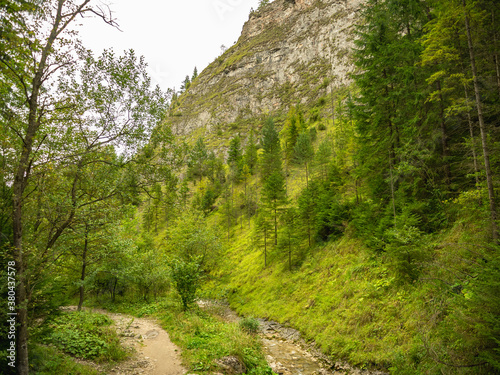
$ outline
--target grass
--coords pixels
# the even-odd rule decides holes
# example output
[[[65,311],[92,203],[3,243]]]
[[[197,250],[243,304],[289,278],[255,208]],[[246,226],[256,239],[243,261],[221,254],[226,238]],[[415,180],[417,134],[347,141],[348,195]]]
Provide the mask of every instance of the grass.
[[[91,366],[82,364],[75,362],[74,358],[64,353],[53,347],[37,344],[35,344],[30,347],[30,374],[37,375],[51,375],[56,374],[79,375],[104,375],[104,373],[98,371]]]
[[[260,340],[242,329],[235,323],[226,323],[198,309],[193,310],[186,312],[179,311],[162,314],[160,318],[165,327],[169,332],[173,341],[182,348],[182,356],[191,371],[206,373],[217,371],[216,360],[226,356],[234,356],[240,359],[245,365],[248,370],[259,369],[263,372],[267,366],[263,355]]]
[[[286,271],[284,256],[275,258],[274,264],[266,269],[250,255],[243,256],[240,265],[235,268],[233,282],[235,292],[230,297],[231,303],[239,313],[271,318],[285,324],[289,324],[300,330],[307,339],[314,339],[322,349],[333,357],[347,360],[355,364],[363,364],[369,360],[378,363],[388,363],[391,359],[387,343],[391,341],[390,348],[400,347],[409,339],[406,333],[396,327],[399,320],[397,315],[404,311],[403,301],[398,299],[392,287],[393,278],[390,272],[354,250],[360,245],[354,241],[345,241],[337,246],[328,245],[309,255],[308,260],[293,272]]]

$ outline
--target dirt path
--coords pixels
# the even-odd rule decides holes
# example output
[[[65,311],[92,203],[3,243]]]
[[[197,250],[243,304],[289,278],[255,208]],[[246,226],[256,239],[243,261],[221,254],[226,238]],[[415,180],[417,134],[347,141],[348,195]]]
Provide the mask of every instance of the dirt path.
[[[101,368],[101,366],[95,365],[93,366],[109,375],[134,375],[138,374],[147,375],[182,375],[186,373],[186,369],[182,368],[179,350],[170,340],[167,332],[162,329],[158,323],[152,320],[144,318],[138,318],[122,314],[112,313],[99,309],[92,309],[91,311],[107,315],[115,322],[114,327],[121,339],[123,347],[132,348],[135,354],[131,358],[112,367]],[[65,310],[76,310],[76,307],[66,307]]]

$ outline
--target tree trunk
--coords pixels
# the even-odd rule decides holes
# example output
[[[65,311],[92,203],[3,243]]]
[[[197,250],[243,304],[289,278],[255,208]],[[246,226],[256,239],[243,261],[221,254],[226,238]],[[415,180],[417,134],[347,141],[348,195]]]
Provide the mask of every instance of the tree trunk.
[[[444,106],[442,93],[441,84],[439,80],[437,80],[436,83],[439,94],[439,101],[441,133],[441,137],[442,157],[444,165],[444,169],[445,181],[448,192],[451,190],[450,185],[451,181],[451,177],[450,168],[448,160],[449,155],[448,152],[448,139],[444,113]]]
[[[306,180],[306,188],[308,188],[308,164],[306,160],[305,164]]]
[[[277,209],[275,206],[274,212],[274,216],[275,232],[275,246],[277,246],[277,237],[278,239],[277,234]]]
[[[333,79],[332,81],[331,91],[332,99],[332,104],[331,108],[332,114],[332,126],[334,129],[335,123],[335,105],[334,103],[335,99],[333,89]]]
[[[470,57],[471,69],[473,77],[474,89],[481,137],[484,161],[489,199],[491,223],[492,229],[492,236],[494,241],[498,241],[497,214],[494,188],[493,185],[492,174],[490,164],[489,151],[487,143],[486,126],[484,121],[481,97],[480,96],[480,92],[474,51],[466,5],[466,0],[462,0],[462,4],[464,9],[466,32]]]
[[[498,53],[497,40],[497,36],[495,26],[495,17],[494,10],[492,10],[492,19],[493,39],[494,55],[494,59],[496,72],[497,86],[499,94],[500,96],[500,65]]]
[[[114,277],[114,282],[112,290],[112,302],[115,302],[116,294],[116,289],[118,281],[118,278],[116,277]]]
[[[53,24],[46,42],[40,53],[40,60],[35,62],[35,69],[33,78],[31,82],[31,91],[26,103],[29,111],[25,136],[23,140],[23,148],[14,174],[13,189],[13,250],[16,263],[18,281],[17,292],[18,322],[19,326],[16,343],[17,349],[17,370],[19,375],[28,375],[29,371],[28,344],[28,317],[27,310],[29,302],[26,260],[24,256],[22,239],[23,231],[23,195],[28,182],[31,170],[31,161],[34,138],[38,134],[41,118],[38,101],[40,90],[46,71],[48,58],[52,51],[54,42],[73,19],[80,13],[90,0],[84,0],[73,13],[69,14],[62,24],[64,0],[58,0],[56,12]]]
[[[475,176],[476,186],[478,189],[480,188],[479,183],[479,171],[476,150],[476,140],[475,142],[473,123],[471,117],[470,111],[467,109],[467,117],[468,121],[470,135],[472,144],[471,147],[473,156],[473,160]],[[464,91],[465,93],[466,105],[468,109],[468,94],[466,85],[464,85]]]
[[[308,234],[308,246],[311,247],[311,230],[310,219],[309,214],[307,218]]]
[[[264,251],[265,263],[265,267],[267,267],[267,228],[265,228],[264,231]]]
[[[86,274],[87,259],[88,241],[88,225],[86,225],[85,228],[85,236],[84,247],[82,255],[82,259],[81,278],[80,280],[81,282],[79,289],[79,298],[78,311],[81,311],[84,299],[84,293],[85,289],[83,284],[85,280]]]
[[[392,172],[393,166],[393,162],[391,153],[390,152],[389,159],[390,179],[391,192],[392,204],[394,219],[394,227],[398,226],[397,225],[396,213],[395,198],[395,191],[393,177],[393,170]]]

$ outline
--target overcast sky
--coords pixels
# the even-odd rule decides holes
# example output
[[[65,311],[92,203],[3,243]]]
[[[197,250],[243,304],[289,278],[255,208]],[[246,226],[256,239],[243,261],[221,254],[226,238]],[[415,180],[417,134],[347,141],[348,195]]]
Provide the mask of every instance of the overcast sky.
[[[117,54],[127,49],[134,49],[137,55],[143,55],[148,63],[150,74],[155,84],[159,84],[163,90],[174,87],[178,90],[186,75],[191,75],[195,66],[201,71],[221,53],[221,45],[229,47],[238,39],[243,25],[248,19],[251,8],[257,9],[259,0],[108,0],[104,3],[109,4],[120,27],[121,32],[96,19],[85,19],[79,29],[83,44],[98,54],[105,48],[113,48]],[[94,4],[100,4],[101,0],[97,0]]]

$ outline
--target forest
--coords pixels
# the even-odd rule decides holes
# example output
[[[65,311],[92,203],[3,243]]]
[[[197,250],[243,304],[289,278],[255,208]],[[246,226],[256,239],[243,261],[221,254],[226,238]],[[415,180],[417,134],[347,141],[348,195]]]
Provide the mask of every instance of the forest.
[[[112,27],[117,25],[105,9],[88,0],[0,0],[0,245],[1,273],[0,374],[94,374],[91,369],[73,367],[73,357],[105,362],[118,362],[127,356],[111,332],[91,327],[109,324],[82,310],[90,306],[159,319],[181,350],[183,363],[191,374],[216,374],[218,357],[234,355],[242,359],[250,375],[272,375],[254,332],[255,318],[269,318],[295,328],[331,359],[345,361],[359,368],[395,374],[500,374],[500,267],[498,190],[500,182],[500,4],[492,0],[369,0],[364,3],[356,30],[350,82],[309,102],[292,102],[286,112],[264,112],[230,131],[214,130],[223,142],[213,148],[200,133],[176,136],[168,121],[201,74],[188,75],[179,92],[152,86],[145,59],[131,50],[120,53],[108,49],[98,57],[80,43],[72,25],[82,16],[92,14]],[[238,329],[219,322],[196,305],[199,300],[224,300],[245,319]],[[15,316],[15,366],[10,365],[12,330],[9,318]],[[80,313],[64,314],[60,307],[74,305]],[[317,83],[328,87],[332,76]]]

